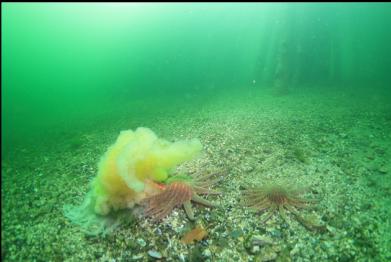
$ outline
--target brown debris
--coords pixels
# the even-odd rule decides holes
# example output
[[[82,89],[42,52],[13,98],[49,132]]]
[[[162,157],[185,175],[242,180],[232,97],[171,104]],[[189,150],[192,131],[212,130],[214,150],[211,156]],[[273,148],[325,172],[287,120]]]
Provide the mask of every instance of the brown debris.
[[[181,242],[184,244],[191,244],[195,241],[199,241],[203,239],[207,236],[208,233],[207,232],[201,225],[197,225],[195,228],[188,232],[182,237]]]

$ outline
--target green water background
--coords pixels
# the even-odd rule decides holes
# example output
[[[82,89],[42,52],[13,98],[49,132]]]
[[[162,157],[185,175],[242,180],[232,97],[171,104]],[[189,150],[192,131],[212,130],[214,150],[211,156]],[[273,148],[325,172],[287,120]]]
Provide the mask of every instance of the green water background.
[[[287,93],[304,92],[311,90],[364,90],[363,96],[380,91],[389,94],[391,59],[391,5],[387,3],[349,3],[297,4],[277,3],[217,4],[205,3],[183,4],[144,3],[124,4],[89,4],[7,3],[2,5],[2,156],[6,155],[14,148],[53,142],[64,137],[67,132],[95,128],[97,123],[103,128],[119,117],[126,115],[131,119],[141,119],[136,123],[144,126],[147,116],[162,116],[183,109],[196,111],[204,105],[212,103],[220,96],[235,96],[249,89],[268,89],[279,88]]]

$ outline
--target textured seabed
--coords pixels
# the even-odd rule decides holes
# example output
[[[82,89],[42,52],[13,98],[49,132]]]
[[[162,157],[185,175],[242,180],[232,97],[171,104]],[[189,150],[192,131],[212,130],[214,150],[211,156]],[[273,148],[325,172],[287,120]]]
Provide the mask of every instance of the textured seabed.
[[[2,159],[2,261],[150,261],[160,256],[162,261],[386,261],[391,259],[391,199],[391,106],[386,104],[390,97],[379,92],[333,91],[316,92],[308,90],[277,96],[268,91],[261,92],[253,89],[214,98],[199,106],[192,104],[160,116],[119,114],[84,131],[72,130],[59,134],[55,144],[17,147]],[[196,221],[190,223],[182,209],[178,208],[160,224],[143,219],[136,213],[112,235],[101,237],[86,236],[63,216],[63,204],[80,204],[88,189],[88,183],[95,176],[99,159],[121,130],[134,129],[139,126],[149,127],[161,137],[169,140],[199,138],[205,149],[200,157],[179,167],[191,173],[216,172],[224,178],[216,187],[223,194],[206,198],[219,204],[218,209],[194,206]],[[275,180],[287,181],[312,188],[310,193],[320,199],[319,203],[312,208],[304,210],[302,214],[327,227],[327,232],[309,231],[288,214],[288,223],[276,215],[264,224],[260,224],[260,217],[240,204],[240,188]],[[207,238],[194,244],[185,245],[180,242],[181,236],[198,224],[202,224],[208,232]],[[262,243],[251,241],[255,238],[264,239]]]

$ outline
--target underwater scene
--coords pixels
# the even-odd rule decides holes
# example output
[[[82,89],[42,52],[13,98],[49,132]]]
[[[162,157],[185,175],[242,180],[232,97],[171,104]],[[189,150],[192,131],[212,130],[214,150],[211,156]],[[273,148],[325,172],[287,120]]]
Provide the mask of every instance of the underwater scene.
[[[1,212],[1,261],[7,261],[278,261],[391,261],[391,4],[387,3],[1,3],[2,29]]]

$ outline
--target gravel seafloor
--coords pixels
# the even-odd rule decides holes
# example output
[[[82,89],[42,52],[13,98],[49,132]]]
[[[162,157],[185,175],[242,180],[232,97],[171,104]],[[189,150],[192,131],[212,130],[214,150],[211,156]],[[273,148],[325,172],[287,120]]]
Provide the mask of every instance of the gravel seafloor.
[[[389,97],[379,94],[364,95],[345,92],[332,92],[318,93],[310,91],[282,96],[275,96],[267,92],[246,91],[237,96],[224,96],[196,109],[179,111],[154,119],[132,121],[122,116],[106,129],[100,125],[88,132],[74,132],[70,135],[64,134],[54,143],[46,147],[18,147],[2,160],[2,261],[257,261],[391,261],[391,199],[391,106],[386,103]],[[200,157],[177,168],[192,173],[215,172],[224,178],[215,188],[223,193],[218,196],[207,196],[208,199],[219,204],[219,208],[207,208],[193,205],[197,221],[189,222],[182,208],[178,208],[159,224],[143,218],[137,213],[111,235],[94,237],[87,236],[65,218],[62,211],[63,204],[80,204],[88,190],[88,183],[96,174],[98,161],[109,145],[113,143],[120,130],[134,129],[139,125],[150,127],[160,137],[170,140],[199,138],[205,148]],[[309,231],[288,213],[288,224],[276,214],[265,224],[261,224],[259,216],[240,204],[240,190],[247,185],[254,185],[276,180],[311,187],[310,194],[321,200],[311,208],[303,210],[302,214],[327,227],[327,232]],[[209,235],[204,240],[188,245],[179,242],[183,235],[198,224],[204,225]],[[263,239],[257,242],[254,238]]]

